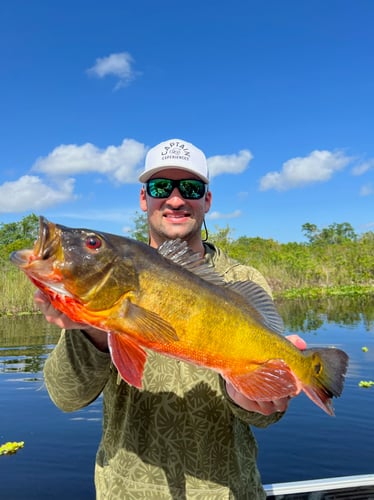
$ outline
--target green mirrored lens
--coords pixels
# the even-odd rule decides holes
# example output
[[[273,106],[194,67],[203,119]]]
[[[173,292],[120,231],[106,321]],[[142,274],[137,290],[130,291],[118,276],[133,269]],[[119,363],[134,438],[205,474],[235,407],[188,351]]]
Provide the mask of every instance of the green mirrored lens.
[[[174,188],[178,188],[183,198],[188,199],[199,199],[204,196],[206,187],[203,181],[196,179],[173,180],[169,179],[158,178],[149,180],[146,185],[147,193],[154,198],[168,198],[171,194]]]
[[[165,198],[169,197],[173,189],[173,181],[166,179],[153,179],[148,182],[147,187],[148,194],[152,197],[157,198]]]
[[[205,191],[205,185],[202,181],[190,179],[191,180],[181,180],[179,183],[179,189],[183,197],[187,199],[199,199],[204,195]]]

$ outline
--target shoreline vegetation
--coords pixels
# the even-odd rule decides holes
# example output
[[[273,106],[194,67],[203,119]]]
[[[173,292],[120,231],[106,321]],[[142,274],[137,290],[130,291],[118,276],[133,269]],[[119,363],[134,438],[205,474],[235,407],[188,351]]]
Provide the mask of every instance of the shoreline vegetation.
[[[242,236],[236,239],[232,238],[230,227],[220,228],[209,234],[209,240],[233,258],[244,264],[251,265],[263,274],[272,288],[275,300],[314,299],[343,296],[347,297],[374,296],[374,233],[370,231],[359,236],[355,234],[349,223],[336,224],[320,229],[309,223],[302,225],[307,243],[280,243],[274,240]],[[0,283],[0,316],[8,316],[40,313],[32,301],[36,288],[23,272],[10,263],[9,256],[12,251],[32,247],[38,233],[38,217],[32,214],[17,222],[9,224],[0,224],[0,271],[2,275]],[[134,223],[135,229],[128,235],[146,243],[148,236],[145,216],[141,214],[135,217]]]

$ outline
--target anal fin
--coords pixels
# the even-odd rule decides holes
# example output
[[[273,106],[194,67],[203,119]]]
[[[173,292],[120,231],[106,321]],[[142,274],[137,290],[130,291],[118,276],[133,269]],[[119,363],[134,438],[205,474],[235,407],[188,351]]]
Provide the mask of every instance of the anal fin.
[[[290,368],[282,360],[277,359],[271,360],[264,363],[250,366],[246,372],[241,374],[231,374],[227,376],[223,375],[227,380],[229,380],[236,389],[251,400],[262,401],[268,401],[298,394],[298,383]]]

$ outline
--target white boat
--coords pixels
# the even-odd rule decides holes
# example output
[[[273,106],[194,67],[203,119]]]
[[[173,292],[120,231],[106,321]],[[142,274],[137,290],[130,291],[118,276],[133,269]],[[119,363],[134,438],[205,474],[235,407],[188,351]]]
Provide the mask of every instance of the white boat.
[[[370,500],[374,500],[374,474],[367,475],[358,475],[328,478],[284,483],[278,483],[263,485],[269,500]]]

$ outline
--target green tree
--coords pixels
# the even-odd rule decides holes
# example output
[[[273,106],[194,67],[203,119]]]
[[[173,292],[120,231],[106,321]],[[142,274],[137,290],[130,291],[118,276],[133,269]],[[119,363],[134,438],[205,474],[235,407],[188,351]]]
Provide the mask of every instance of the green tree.
[[[334,223],[325,228],[320,229],[314,224],[308,223],[302,224],[302,229],[305,235],[311,244],[338,244],[343,243],[349,241],[357,241],[357,236],[351,224],[346,222],[341,223]]]
[[[134,219],[134,228],[129,233],[131,237],[141,242],[148,243],[149,239],[148,226],[147,213],[142,213],[136,212]]]
[[[227,225],[224,229],[217,226],[215,228],[215,232],[209,232],[209,242],[210,242],[216,245],[224,252],[230,254],[231,247],[233,240],[231,236],[231,228]]]
[[[309,243],[313,243],[318,236],[319,232],[318,227],[314,224],[308,223],[304,223],[302,226],[302,232],[303,230],[305,236],[309,241]]]
[[[33,245],[38,233],[39,219],[34,213],[23,218],[21,221],[3,224],[5,223],[0,224],[0,258],[8,260],[9,254],[13,251],[32,246]]]

